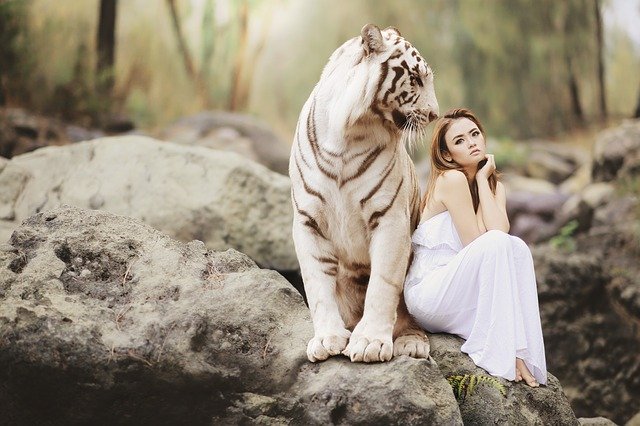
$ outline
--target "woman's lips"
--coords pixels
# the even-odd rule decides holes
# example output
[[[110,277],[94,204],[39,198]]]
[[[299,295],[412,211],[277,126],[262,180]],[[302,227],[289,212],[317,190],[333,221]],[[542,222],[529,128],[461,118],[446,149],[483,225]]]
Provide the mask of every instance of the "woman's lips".
[[[479,153],[482,152],[478,149],[474,149],[476,150],[471,151],[470,155],[474,155]]]

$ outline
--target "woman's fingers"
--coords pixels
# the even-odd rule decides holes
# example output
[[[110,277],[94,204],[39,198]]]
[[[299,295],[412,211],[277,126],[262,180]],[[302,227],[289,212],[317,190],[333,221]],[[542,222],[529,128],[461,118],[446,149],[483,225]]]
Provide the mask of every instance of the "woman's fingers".
[[[487,154],[488,161],[487,162],[491,171],[493,172],[496,168],[494,155],[490,154]]]

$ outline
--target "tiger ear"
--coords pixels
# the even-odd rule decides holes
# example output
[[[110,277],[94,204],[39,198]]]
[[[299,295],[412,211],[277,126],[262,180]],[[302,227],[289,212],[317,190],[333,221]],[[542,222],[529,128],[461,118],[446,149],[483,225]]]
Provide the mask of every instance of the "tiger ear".
[[[372,24],[367,24],[361,29],[361,34],[363,42],[363,47],[365,51],[367,56],[373,53],[380,52],[384,50],[384,44],[382,36],[380,29],[376,26]]]
[[[389,31],[401,37],[402,36],[400,32],[397,28],[392,26],[388,26],[382,31]]]

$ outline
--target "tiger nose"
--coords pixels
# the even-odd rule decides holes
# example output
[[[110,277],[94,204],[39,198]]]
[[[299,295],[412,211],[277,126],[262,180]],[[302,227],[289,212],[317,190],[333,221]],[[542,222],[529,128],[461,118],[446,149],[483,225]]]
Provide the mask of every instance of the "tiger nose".
[[[433,111],[430,111],[428,116],[429,122],[433,121],[438,118],[438,114]]]

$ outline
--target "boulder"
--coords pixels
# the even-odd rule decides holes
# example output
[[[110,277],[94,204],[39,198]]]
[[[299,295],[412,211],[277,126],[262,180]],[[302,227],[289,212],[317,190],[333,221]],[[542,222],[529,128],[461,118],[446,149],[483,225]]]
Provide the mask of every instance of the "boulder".
[[[640,412],[639,410],[625,425],[626,426],[640,426]]]
[[[258,269],[250,258],[233,250],[212,253],[199,240],[184,245],[135,220],[102,212],[63,207],[30,217],[11,237],[12,252],[5,252],[2,277],[3,299],[0,305],[2,383],[0,406],[9,407],[17,422],[85,423],[97,417],[106,422],[124,419],[165,423],[185,418],[201,424],[237,397],[236,392],[273,393],[291,386],[305,360],[303,348],[312,329],[301,296],[275,272]]]
[[[558,228],[563,226],[572,220],[577,220],[578,225],[575,232],[585,232],[589,230],[594,222],[594,214],[596,210],[614,200],[615,192],[615,188],[611,183],[597,182],[585,186],[579,193],[573,195],[562,205],[556,217],[556,224]],[[612,218],[608,217],[604,219],[608,222]],[[596,219],[595,224],[598,225],[599,219]]]
[[[519,237],[529,243],[535,243],[547,240],[556,234],[558,230],[557,226],[550,222],[547,222],[538,215],[526,213],[521,213],[512,220],[510,220],[511,226],[509,233]]]
[[[617,127],[605,130],[598,135],[594,147],[592,173],[592,177],[595,182],[607,182],[628,176],[640,174],[640,120],[627,120]]]
[[[561,192],[541,193],[520,190],[507,193],[507,213],[509,217],[511,225],[510,232],[515,235],[530,243],[544,241],[556,234],[559,228],[556,221],[558,213],[569,197]]]
[[[512,382],[502,379],[497,379],[506,391],[506,396],[502,395],[499,390],[492,386],[477,385],[474,392],[467,395],[460,403],[460,409],[464,424],[503,424],[507,425],[530,424],[550,424],[577,425],[578,422],[573,412],[558,380],[552,374],[548,374],[548,385],[533,389],[522,382],[518,383]],[[431,354],[446,377],[465,375],[487,376],[486,372],[474,364],[470,357],[461,352],[460,348],[464,342],[461,338],[446,334],[430,334]]]
[[[0,250],[0,391],[3,420],[11,424],[74,424],[91,422],[145,424],[456,424],[475,421],[577,424],[557,382],[551,375],[548,387],[532,389],[523,384],[505,383],[507,396],[496,395],[491,388],[477,390],[459,405],[445,376],[456,373],[481,373],[460,350],[460,338],[433,336],[435,362],[401,356],[387,363],[372,364],[352,363],[345,356],[314,364],[307,362],[305,350],[313,329],[308,311],[300,295],[278,273],[258,268],[250,258],[232,249],[220,252],[208,250],[202,242],[180,243],[137,220],[104,212],[62,206],[31,216],[14,232],[9,244]]]
[[[569,196],[560,192],[546,193],[540,193],[525,191],[515,191],[507,193],[507,211],[510,217],[515,217],[522,213],[534,214],[543,218],[547,221],[551,221],[564,203],[568,200]]]
[[[4,158],[0,157],[0,223],[8,224],[15,219],[15,213],[14,208],[17,201],[31,175],[26,169]]]
[[[582,199],[581,194],[575,194],[564,203],[558,213],[556,221],[558,228],[562,227],[571,221],[576,220],[578,224],[574,232],[584,232],[589,230],[592,224],[594,209]]]
[[[84,128],[76,125],[68,124],[54,118],[37,115],[19,108],[0,108],[0,156],[8,158],[38,149],[45,146],[54,145],[59,145],[105,136],[103,131]]]
[[[637,219],[638,213],[640,213],[640,196],[632,194],[622,195],[624,196],[615,197],[608,202],[598,207],[594,213],[594,226],[600,229],[594,232],[602,232],[609,228],[614,227],[619,229],[623,232],[633,233]]]
[[[526,169],[527,175],[533,178],[545,180],[555,184],[559,184],[571,176],[576,171],[576,164],[565,159],[553,152],[540,150],[534,150],[526,162]]]
[[[578,420],[581,426],[616,426],[616,423],[606,418],[602,417],[596,417],[592,418],[579,418]]]
[[[539,302],[548,366],[559,378],[577,416],[582,417],[602,415],[620,424],[634,414],[640,386],[640,359],[637,355],[640,350],[640,341],[636,338],[637,321],[620,309],[620,303],[615,300],[612,277],[618,268],[612,268],[608,258],[614,255],[592,250],[585,250],[583,239],[589,236],[584,234],[577,242],[579,252],[568,253],[554,249],[548,245],[542,245],[532,248],[538,285]],[[615,248],[602,234],[594,238],[594,244]]]
[[[182,144],[204,146],[215,149],[236,152],[281,174],[288,175],[288,170],[290,151],[290,144],[284,142],[265,124],[254,117],[247,115],[222,111],[208,111],[180,119],[161,132],[160,138],[166,140]]]
[[[526,177],[514,174],[504,174],[503,180],[508,194],[521,191],[538,194],[554,194],[558,191],[555,185],[545,180]]]
[[[595,209],[612,200],[615,190],[615,188],[613,184],[601,182],[597,182],[586,186],[581,192],[581,196],[587,205],[594,209]]]
[[[579,192],[591,182],[591,171],[592,167],[591,163],[588,162],[581,165],[576,172],[560,184],[559,187],[560,192],[567,194],[575,194]]]
[[[282,271],[296,271],[298,266],[291,235],[292,212],[289,179],[234,153],[162,142],[142,136],[123,136],[106,138],[59,147],[47,147],[28,154],[17,156],[0,171],[0,182],[13,182],[11,186],[0,186],[0,200],[6,201],[0,208],[5,217],[15,216],[15,226],[31,215],[65,203],[85,208],[104,210],[137,218],[181,241],[202,240],[209,248],[219,250],[234,248],[247,254],[261,266]],[[18,175],[27,182],[19,183],[13,177]]]

